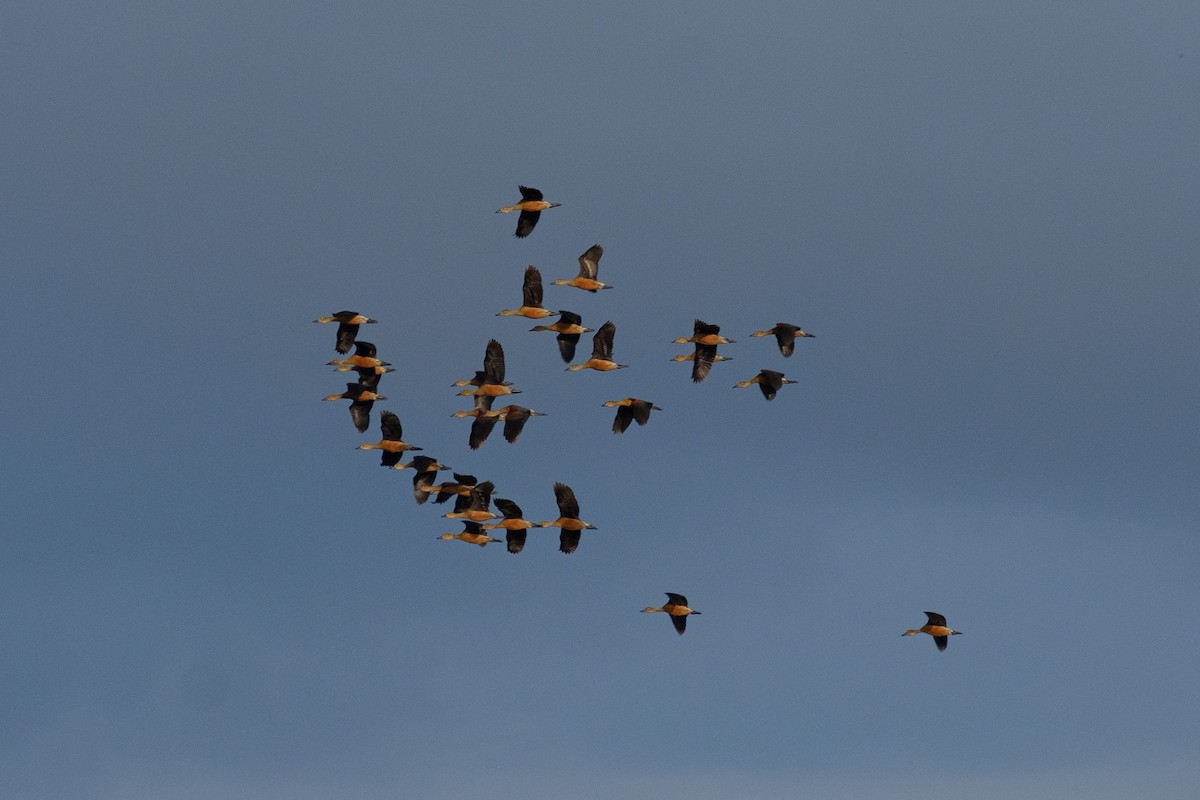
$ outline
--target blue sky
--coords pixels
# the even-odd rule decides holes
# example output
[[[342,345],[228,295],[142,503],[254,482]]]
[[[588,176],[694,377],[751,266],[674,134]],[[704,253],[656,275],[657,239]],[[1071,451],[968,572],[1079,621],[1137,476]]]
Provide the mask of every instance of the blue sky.
[[[1190,798],[1199,780],[1197,453],[1200,131],[1194,4],[742,3],[457,5],[173,2],[16,4],[0,30],[5,206],[0,232],[13,352],[4,380],[6,530],[1,551],[1,783],[24,798],[732,798]],[[533,520],[554,518],[553,482],[570,484],[595,531],[571,557],[557,552],[555,531],[533,531],[521,556],[434,539],[460,526],[411,501],[411,473],[382,470],[340,405],[319,402],[346,381],[328,368],[335,332],[310,320],[347,307],[381,320],[362,332],[397,369],[380,384],[409,441],[457,469],[490,479]],[[573,276],[579,252],[602,243],[600,295],[547,285],[546,305],[617,323],[615,374],[566,373],[551,336],[494,313],[517,305],[526,263],[550,279]],[[451,382],[479,370],[488,339],[501,340],[522,402],[543,412],[512,446],[497,435],[472,453]],[[698,316],[738,341],[701,385],[670,359]],[[524,241],[495,209],[516,200],[521,183],[560,203]],[[661,405],[648,425],[614,438],[604,401],[634,395]],[[789,360],[750,333],[783,320],[815,332]],[[679,638],[664,618],[637,612],[679,591],[702,613]],[[930,608],[966,632],[940,654],[926,637],[902,639]],[[798,379],[772,402],[730,387],[764,367]]]

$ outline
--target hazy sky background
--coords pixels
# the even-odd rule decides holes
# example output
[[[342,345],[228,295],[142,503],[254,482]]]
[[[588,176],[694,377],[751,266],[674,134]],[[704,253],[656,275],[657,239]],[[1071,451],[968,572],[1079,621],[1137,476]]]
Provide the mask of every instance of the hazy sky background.
[[[5,533],[0,541],[0,783],[11,797],[191,800],[260,798],[605,799],[1188,798],[1200,783],[1198,313],[1200,306],[1200,7],[1194,3],[700,2],[460,4],[157,2],[7,4],[0,31],[2,285],[11,342],[3,405]],[[411,472],[386,471],[356,444],[378,440],[378,409],[398,412],[408,441],[456,468],[492,480],[534,520],[554,518],[553,482],[573,485],[591,531],[573,556],[557,553],[557,531],[533,531],[521,556],[434,539],[461,526],[411,499]],[[564,279],[594,241],[605,247],[599,296],[547,285],[545,305],[616,323],[616,374],[565,373],[552,337],[494,313],[518,305],[525,264]],[[521,402],[543,412],[511,446],[498,435],[472,453],[451,382],[478,370],[489,337],[502,341]],[[368,435],[355,433],[343,403],[319,402],[347,380],[329,369],[335,331],[310,320],[346,307],[380,319],[362,333],[393,364]],[[701,385],[670,359],[698,316],[738,341]],[[522,183],[560,203],[525,241],[495,208],[516,201]],[[661,405],[647,426],[614,438],[604,401],[634,394]],[[780,320],[814,331],[790,360],[750,333]],[[702,613],[679,638],[663,616],[637,613],[679,591]],[[965,632],[940,654],[928,637],[900,638],[931,609]],[[730,387],[765,367],[798,379],[773,401]]]

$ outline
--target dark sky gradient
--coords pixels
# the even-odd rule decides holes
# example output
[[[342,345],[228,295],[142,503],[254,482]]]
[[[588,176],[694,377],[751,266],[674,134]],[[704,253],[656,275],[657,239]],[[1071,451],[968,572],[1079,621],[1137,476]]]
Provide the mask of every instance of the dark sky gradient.
[[[686,3],[524,4],[69,2],[13,5],[0,28],[3,288],[13,346],[3,380],[5,535],[0,539],[1,783],[13,797],[184,800],[383,798],[721,798],[1191,798],[1200,779],[1198,424],[1200,265],[1200,8],[1192,3]],[[461,526],[411,501],[411,472],[386,471],[356,444],[378,440],[378,409],[398,412],[408,441],[458,469],[491,479],[535,521],[554,518],[553,482],[573,485],[591,531],[573,556],[557,553],[555,531],[533,530],[521,556],[434,539]],[[565,373],[552,337],[494,312],[517,306],[525,264],[564,279],[590,244],[604,245],[600,295],[546,285],[546,306],[617,324],[615,374]],[[362,332],[394,366],[368,435],[355,433],[343,403],[319,402],[348,379],[329,370],[335,330],[310,320],[346,307],[381,320]],[[489,338],[501,340],[521,403],[542,411],[513,446],[494,436],[472,453],[451,382],[478,370]],[[738,341],[700,386],[672,358],[698,316]],[[512,237],[517,184],[540,187],[556,203],[527,240]],[[604,401],[634,395],[661,405],[647,426],[614,438]],[[783,320],[816,333],[789,359],[750,333]],[[900,638],[932,609],[966,632],[939,654],[927,637]],[[679,638],[661,616],[640,613],[678,591],[702,612]],[[764,367],[798,379],[773,401],[729,387]]]

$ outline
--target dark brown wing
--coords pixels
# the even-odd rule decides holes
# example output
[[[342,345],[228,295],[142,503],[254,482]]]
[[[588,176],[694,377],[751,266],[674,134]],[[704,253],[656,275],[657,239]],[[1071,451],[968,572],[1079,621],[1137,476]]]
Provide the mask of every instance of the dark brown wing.
[[[390,452],[382,449],[381,454],[381,466],[390,468],[396,466],[400,461],[403,454],[400,452]]]
[[[471,426],[469,437],[469,445],[471,449],[475,450],[480,448],[490,435],[498,421],[498,417],[493,416],[480,417],[476,417]]]
[[[421,489],[421,486],[431,484],[436,477],[436,470],[429,471],[418,469],[413,478],[413,493],[416,504],[424,504],[428,499],[430,493]]]
[[[398,416],[394,413],[387,410],[381,411],[380,422],[380,426],[383,440],[392,441],[403,441],[402,427]]]
[[[577,345],[580,338],[580,334],[565,334],[560,334],[556,337],[561,357],[564,363],[570,363],[574,358]]]
[[[635,416],[633,407],[628,406],[618,406],[613,426],[613,434],[620,434],[626,431],[630,426]]]
[[[535,188],[519,186],[519,191],[522,197],[522,202],[527,201],[539,201],[544,199],[541,191]]]
[[[490,481],[486,481],[477,485],[473,488],[471,493],[472,501],[472,507],[478,510],[487,510],[491,502],[491,496],[494,490],[494,484]]]
[[[494,503],[501,512],[505,519],[521,519],[523,516],[522,511],[516,503],[510,500],[502,498],[495,498]]]
[[[377,358],[377,347],[372,343],[360,340],[354,342],[355,356],[366,358]]]
[[[925,613],[928,619],[928,623],[931,625],[943,627],[947,627],[947,622],[945,617],[941,614],[934,612],[926,611]]]
[[[375,368],[359,367],[355,367],[354,370],[359,376],[358,384],[371,391],[377,391],[381,377],[384,373]]]
[[[948,636],[935,636],[934,639],[936,645],[939,651],[943,651],[946,650],[948,643]]]
[[[368,430],[370,422],[370,413],[373,406],[374,400],[356,400],[351,403],[349,411],[354,425],[358,432],[363,433]]]
[[[555,483],[554,488],[555,496],[561,517],[575,518],[579,518],[580,511],[578,502],[573,491],[569,486],[559,483]]]
[[[782,373],[770,370],[761,370],[759,374],[759,386],[765,398],[769,401],[774,399],[778,391],[783,386],[783,377]]]
[[[506,533],[506,541],[507,551],[511,554],[517,554],[521,552],[526,544],[527,534],[527,530],[513,530]]]
[[[435,499],[435,504],[440,504],[444,503],[451,497],[456,497],[454,511],[460,511],[465,509],[469,503],[469,497],[460,494],[454,489],[438,491],[438,495]],[[464,474],[452,473],[455,481],[458,486],[474,487],[477,483],[476,476]],[[460,507],[458,498],[464,498],[462,507]]]
[[[453,511],[452,513],[460,513],[471,509],[471,494],[454,494],[455,499]]]
[[[694,336],[709,335],[716,335],[721,331],[719,326],[706,323],[698,319],[694,321]]]
[[[580,266],[579,277],[589,278],[593,280],[597,279],[598,271],[598,263],[604,252],[602,247],[598,244],[595,244],[580,255],[578,260]]]
[[[523,285],[523,307],[542,308],[543,290],[542,278],[538,269],[532,265],[528,265],[525,270]]]
[[[505,360],[503,348],[497,340],[490,339],[486,349],[484,365],[485,383],[497,385],[503,384],[505,375]]]
[[[527,409],[514,410],[518,407],[510,407],[510,411],[506,415],[503,431],[504,438],[510,443],[516,443],[530,415]]]
[[[437,468],[431,469],[432,466],[438,463],[434,458],[427,456],[414,456],[411,460],[411,465],[417,474],[423,476],[428,476],[428,480],[432,480],[438,470]]]
[[[593,338],[593,352],[592,357],[597,359],[608,360],[612,359],[613,340],[615,335],[616,325],[611,321],[607,321],[597,332]]]
[[[642,400],[636,400],[632,405],[634,417],[639,425],[645,425],[649,421],[651,410],[656,408],[651,402]]]
[[[784,357],[789,357],[793,355],[797,328],[794,326],[784,323],[779,323],[775,326],[774,331],[780,351]]]
[[[360,326],[357,324],[340,323],[337,331],[335,348],[338,353],[343,354],[348,353],[351,347],[355,344],[355,340]]]
[[[581,532],[562,529],[560,532],[560,552],[567,554],[575,552],[580,544],[581,536]]]
[[[672,615],[670,617],[675,629],[679,635],[683,635],[685,631],[686,627],[687,615],[676,616]]]
[[[688,607],[687,598],[679,594],[667,592],[666,594],[668,598],[668,604]]]
[[[530,234],[536,225],[540,217],[540,211],[526,211],[522,210],[519,216],[516,230],[514,235],[519,238],[525,238]]]
[[[692,373],[692,379],[694,383],[702,382],[708,375],[715,360],[717,349],[715,345],[706,345],[696,344],[694,353]]]

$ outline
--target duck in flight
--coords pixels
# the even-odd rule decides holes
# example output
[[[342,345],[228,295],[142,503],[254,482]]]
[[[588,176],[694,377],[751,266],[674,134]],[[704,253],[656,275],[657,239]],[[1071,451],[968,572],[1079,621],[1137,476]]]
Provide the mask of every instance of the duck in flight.
[[[567,485],[560,483],[554,483],[554,491],[560,515],[557,519],[540,523],[535,527],[558,527],[560,531],[560,552],[567,554],[572,553],[578,548],[583,530],[596,530],[595,526],[579,519],[579,504],[572,489]]]
[[[616,408],[617,410],[612,430],[614,434],[620,434],[626,431],[634,420],[641,426],[647,424],[652,410],[663,410],[652,402],[636,398],[628,397],[620,400],[613,400],[603,403],[603,407]]]
[[[461,390],[458,394],[466,396],[479,396],[484,395],[492,397],[500,396],[519,392],[511,387],[510,383],[505,381],[505,355],[501,345],[496,339],[490,339],[486,348],[482,382],[475,384],[478,388]]]
[[[549,325],[536,325],[529,331],[552,331],[558,334],[557,339],[559,350],[564,363],[569,363],[573,359],[578,341],[583,333],[592,332],[592,329],[582,326],[581,315],[568,311],[561,311],[559,320]]]
[[[393,469],[406,469],[411,468],[415,470],[413,481],[414,498],[417,504],[424,504],[430,495],[429,486],[436,477],[438,470],[451,469],[447,465],[441,464],[431,457],[422,455],[413,457],[409,462],[394,464]]]
[[[664,612],[668,614],[678,634],[681,635],[685,632],[687,617],[691,615],[698,615],[702,612],[691,609],[686,598],[679,594],[667,592],[668,602],[659,607],[647,607],[643,609],[643,613]]]
[[[518,186],[522,198],[521,201],[513,205],[499,208],[496,213],[508,213],[514,211],[520,211],[516,230],[514,235],[519,238],[525,238],[531,233],[539,220],[541,211],[562,205],[558,203],[551,203],[544,200],[542,192],[538,189],[522,186]]]
[[[341,399],[348,399],[352,401],[349,410],[355,429],[361,433],[365,433],[369,426],[370,414],[374,401],[388,399],[384,396],[380,395],[358,383],[348,383],[346,392],[338,394],[331,394],[325,397],[325,401],[335,401]]]
[[[795,338],[815,338],[815,335],[804,331],[798,326],[780,322],[768,330],[754,332],[750,335],[759,338],[772,335],[776,338],[779,349],[784,357],[791,357],[794,351]]]
[[[496,506],[501,512],[503,517],[500,521],[483,525],[482,529],[486,531],[501,528],[506,531],[506,546],[509,553],[514,554],[520,553],[525,546],[528,528],[540,526],[523,518],[523,513],[520,507],[513,501],[497,497],[494,502]]]
[[[365,368],[369,369],[392,366],[388,363],[377,358],[377,349],[374,344],[366,341],[355,341],[353,345],[356,353],[346,358],[331,360],[328,364],[339,368],[338,371],[346,371],[340,367],[355,368]]]
[[[473,488],[479,483],[475,476],[467,474],[452,473],[454,480],[435,485],[425,484],[421,488],[435,495],[434,504],[443,504],[453,497],[468,495]]]
[[[508,443],[513,444],[517,442],[526,423],[531,416],[545,416],[545,413],[518,405],[507,405],[497,412],[498,418],[504,422],[503,435]]]
[[[939,652],[946,650],[949,636],[961,634],[963,632],[954,630],[948,627],[946,619],[943,615],[935,612],[925,611],[928,620],[927,624],[918,629],[906,630],[901,636],[911,636],[924,633],[932,636]]]
[[[364,450],[381,450],[381,466],[388,467],[394,467],[399,464],[402,453],[411,450],[419,451],[423,448],[410,445],[402,440],[403,433],[399,417],[393,412],[385,410],[380,413],[381,440],[377,443],[364,443],[359,445],[357,449]]]
[[[339,324],[336,336],[336,343],[335,348],[337,352],[343,354],[347,353],[354,342],[361,324],[377,323],[377,321],[354,311],[343,310],[328,316],[321,316],[313,321],[317,323],[325,323],[338,322]]]
[[[447,533],[441,534],[438,538],[444,540],[458,540],[483,547],[490,543],[497,542],[501,542],[502,540],[490,537],[484,530],[480,523],[464,520],[464,530],[458,533]]]
[[[672,343],[679,344],[694,343],[694,351],[689,358],[675,360],[689,360],[693,361],[692,378],[694,383],[702,382],[708,375],[714,362],[718,359],[717,346],[723,344],[730,344],[734,341],[720,335],[720,327],[698,319],[694,320],[694,331],[692,337],[675,339]]]
[[[585,363],[570,365],[567,369],[571,371],[590,369],[601,371],[610,371],[626,367],[627,365],[615,363],[612,359],[613,340],[615,335],[616,325],[608,320],[596,333],[593,338],[593,354]]]
[[[773,400],[781,387],[786,384],[794,384],[798,381],[786,379],[782,373],[776,371],[763,369],[751,379],[735,384],[734,388],[747,388],[754,384],[758,385],[764,397],[769,401]]]
[[[496,316],[519,316],[531,319],[541,319],[561,313],[548,310],[542,306],[543,294],[543,287],[541,274],[535,266],[528,265],[525,270],[523,282],[523,296],[522,305],[516,309],[506,309],[498,312]]]
[[[599,244],[595,244],[578,257],[579,269],[578,275],[571,279],[557,279],[553,281],[553,285],[570,286],[594,293],[601,289],[611,289],[613,286],[600,282],[597,278],[599,261],[603,254],[603,249]]]
[[[453,519],[464,519],[476,522],[483,522],[493,519],[496,515],[490,511],[491,497],[494,490],[494,484],[490,481],[486,481],[471,488],[468,494],[456,496],[455,510],[443,516]]]
[[[499,412],[491,410],[495,398],[488,395],[475,395],[473,409],[456,411],[451,415],[455,418],[473,418],[468,441],[470,449],[475,450],[479,449],[491,434],[499,418]]]

